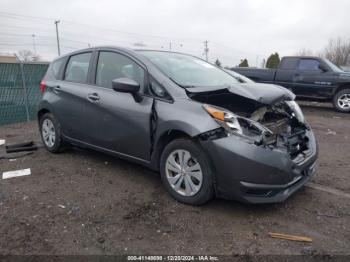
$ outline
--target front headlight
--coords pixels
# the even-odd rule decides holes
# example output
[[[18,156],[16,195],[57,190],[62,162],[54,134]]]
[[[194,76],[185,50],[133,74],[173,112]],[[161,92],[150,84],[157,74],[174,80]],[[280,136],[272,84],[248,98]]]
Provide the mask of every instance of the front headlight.
[[[264,136],[268,136],[273,133],[267,128],[263,126],[259,123],[254,121],[234,114],[226,110],[212,106],[207,105],[203,105],[203,107],[216,121],[220,125],[230,134],[234,134],[242,137],[247,139],[251,142],[260,142],[266,137]]]
[[[292,116],[295,116],[300,123],[305,123],[305,119],[302,111],[299,105],[294,101],[286,101],[286,103],[289,107],[294,115]]]
[[[203,107],[222,127],[228,131],[233,132],[235,132],[239,134],[242,134],[242,130],[237,117],[233,114],[231,112],[227,111],[214,107],[208,105],[204,105]]]

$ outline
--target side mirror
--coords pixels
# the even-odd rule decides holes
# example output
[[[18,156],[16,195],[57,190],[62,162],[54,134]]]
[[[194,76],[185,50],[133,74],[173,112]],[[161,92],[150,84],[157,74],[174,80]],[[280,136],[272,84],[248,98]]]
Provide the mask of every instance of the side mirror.
[[[324,64],[320,63],[319,65],[319,69],[324,72],[327,72],[328,70],[328,69]]]
[[[137,82],[131,79],[127,78],[119,78],[112,80],[112,88],[116,91],[120,92],[127,93],[135,94],[139,92],[140,86]]]
[[[142,97],[139,93],[140,88],[140,84],[133,80],[128,78],[118,78],[113,80],[112,81],[112,87],[115,91],[132,94],[133,97],[136,102],[140,102],[142,101]]]

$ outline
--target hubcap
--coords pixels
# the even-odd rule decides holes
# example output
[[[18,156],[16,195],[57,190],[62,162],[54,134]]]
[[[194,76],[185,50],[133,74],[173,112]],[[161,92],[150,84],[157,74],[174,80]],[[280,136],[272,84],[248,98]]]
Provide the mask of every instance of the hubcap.
[[[200,164],[198,162],[187,150],[174,150],[168,157],[166,161],[166,175],[167,179],[173,190],[180,194],[184,196],[192,196],[199,192],[202,185],[203,176]]]
[[[51,147],[55,144],[55,135],[56,135],[54,126],[51,120],[49,119],[45,119],[42,124],[42,134],[43,140],[46,146]]]
[[[338,104],[340,108],[345,109],[349,109],[350,107],[350,94],[342,94],[338,99]]]

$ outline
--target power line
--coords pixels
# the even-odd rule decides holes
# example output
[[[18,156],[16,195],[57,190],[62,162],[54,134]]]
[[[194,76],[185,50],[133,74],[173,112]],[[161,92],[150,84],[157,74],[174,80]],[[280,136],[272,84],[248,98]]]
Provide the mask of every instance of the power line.
[[[32,34],[18,34],[8,33],[0,32],[0,35],[3,36],[10,36],[12,41],[13,36],[14,37],[21,37],[19,38],[28,37],[26,38],[32,37]],[[72,42],[80,43],[86,45],[87,43],[87,42],[76,40],[74,40],[69,38],[63,37],[60,36],[60,40],[62,40]],[[55,35],[51,35],[35,34],[35,37],[38,38],[44,38],[55,39],[56,41],[56,37]]]
[[[77,43],[86,46],[88,43],[93,45],[110,43],[126,45],[130,47],[136,42],[144,41],[149,49],[150,47],[159,48],[164,47],[169,44],[169,48],[176,49],[175,47],[181,46],[185,41],[185,47],[183,51],[197,54],[199,56],[205,56],[205,60],[209,60],[209,56],[208,39],[204,43],[204,53],[201,54],[201,46],[202,40],[191,38],[177,38],[161,35],[163,36],[124,31],[113,28],[109,28],[67,20],[61,19],[60,26],[60,31],[58,35],[58,20],[53,18],[16,14],[8,12],[0,11],[1,27],[0,31],[0,36],[6,35],[10,36],[12,34],[20,39],[21,35],[29,40],[30,35],[35,33],[35,46],[39,46],[43,45],[42,40],[56,38],[57,46],[57,51],[61,54],[61,47],[67,48],[77,49],[81,47],[71,47]],[[227,49],[225,53],[225,57],[233,57],[229,53],[236,53],[242,55],[241,53],[257,55],[249,52],[242,52],[231,47],[229,47],[217,42],[211,41],[211,54],[214,46],[214,51],[224,51],[221,49]],[[10,24],[10,19],[22,21],[29,21],[25,24],[17,25]],[[45,22],[54,22],[56,26],[56,36],[53,31],[48,29],[49,23]],[[32,33],[31,34],[20,34],[19,30],[24,31]],[[60,45],[61,43],[72,42],[71,46],[64,45]],[[21,42],[16,45],[25,46]],[[117,33],[124,36],[118,37]],[[7,30],[11,32],[1,33]],[[45,46],[53,46],[50,43]],[[75,38],[79,38],[79,40],[72,40]],[[5,39],[1,36],[1,41]],[[265,55],[258,54],[260,57]],[[6,43],[7,45],[12,44]]]
[[[110,28],[102,27],[94,25],[81,23],[75,21],[63,19],[61,19],[62,22],[68,24],[75,24],[81,26],[88,27],[89,29],[94,28],[98,30],[102,30],[106,31],[115,32],[123,34],[133,35],[145,37],[160,38],[165,39],[169,39],[174,38],[169,36],[151,35],[133,32],[129,32],[115,29],[114,28]],[[23,18],[31,19],[50,20],[54,20],[53,18],[43,17],[31,16],[0,11],[0,15],[5,15],[13,19],[25,19]],[[199,39],[187,38],[188,41],[200,41]],[[186,38],[179,38],[176,40],[182,40],[186,39]]]

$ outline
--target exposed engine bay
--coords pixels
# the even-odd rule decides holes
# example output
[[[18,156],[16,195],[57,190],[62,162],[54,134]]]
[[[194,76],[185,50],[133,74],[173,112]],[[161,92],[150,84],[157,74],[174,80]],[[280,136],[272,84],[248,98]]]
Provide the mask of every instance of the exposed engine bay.
[[[306,135],[306,131],[308,127],[305,123],[303,115],[298,105],[293,101],[281,100],[274,104],[265,104],[258,101],[235,94],[227,90],[219,90],[215,91],[198,93],[188,93],[192,100],[204,103],[204,107],[207,112],[212,115],[225,131],[225,135],[237,135],[258,146],[263,146],[276,149],[285,150],[290,154],[292,159],[297,161],[305,157],[304,153],[308,151],[308,139]]]

